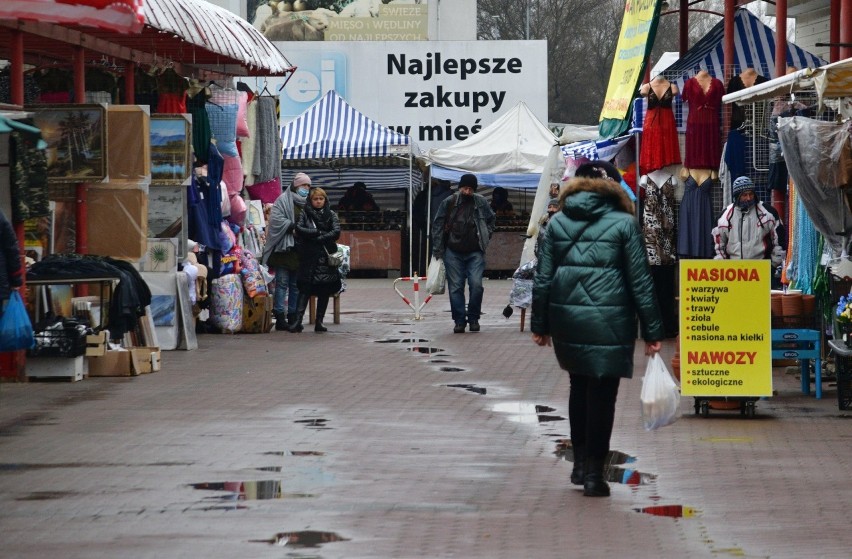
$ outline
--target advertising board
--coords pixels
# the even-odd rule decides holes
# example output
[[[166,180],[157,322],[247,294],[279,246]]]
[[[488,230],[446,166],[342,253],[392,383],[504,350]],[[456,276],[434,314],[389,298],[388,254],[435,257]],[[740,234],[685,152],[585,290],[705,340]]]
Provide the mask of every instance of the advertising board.
[[[410,136],[421,150],[452,145],[479,131],[522,100],[542,123],[547,123],[547,41],[438,41],[333,42],[325,41],[310,43],[274,43],[298,69],[279,94],[282,125],[297,117],[330,90],[334,90],[357,110],[383,125]],[[277,92],[284,79],[268,79],[268,90]]]

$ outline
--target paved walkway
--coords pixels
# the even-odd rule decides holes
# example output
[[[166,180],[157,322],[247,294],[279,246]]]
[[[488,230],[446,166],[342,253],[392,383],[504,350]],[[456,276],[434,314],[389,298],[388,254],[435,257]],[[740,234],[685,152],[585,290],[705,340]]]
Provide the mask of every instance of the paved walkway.
[[[852,539],[849,521],[852,502],[852,413],[838,410],[835,388],[829,384],[821,401],[800,394],[797,376],[775,369],[776,397],[758,402],[758,418],[745,420],[737,412],[715,411],[707,419],[692,414],[692,398],[683,398],[683,419],[650,434],[641,428],[638,396],[645,357],[637,357],[636,379],[622,383],[613,443],[615,458],[611,499],[589,499],[567,481],[572,464],[555,453],[567,436],[567,375],[557,369],[551,348],[538,348],[518,327],[518,312],[508,321],[501,316],[511,284],[506,280],[487,280],[481,333],[454,334],[445,295],[429,303],[420,322],[393,291],[391,280],[352,280],[343,300],[342,322],[323,334],[200,335],[198,350],[163,353],[163,371],[134,378],[91,378],[75,383],[0,384],[0,556],[11,558],[264,557],[467,558],[849,557]],[[662,507],[665,517],[639,512],[648,507]],[[675,348],[667,341],[663,353],[668,362]]]

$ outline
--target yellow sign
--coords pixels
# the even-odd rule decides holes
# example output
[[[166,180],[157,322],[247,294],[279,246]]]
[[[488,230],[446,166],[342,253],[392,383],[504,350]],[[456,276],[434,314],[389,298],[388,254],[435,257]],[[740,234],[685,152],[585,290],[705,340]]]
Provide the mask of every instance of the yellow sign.
[[[681,389],[684,396],[772,396],[772,357],[770,291],[770,262],[766,260],[681,260],[680,265],[680,303]]]
[[[644,63],[651,45],[649,39],[655,33],[658,17],[658,0],[626,0],[620,35],[617,45],[606,96],[599,120],[611,119],[622,120],[626,118],[637,89]]]

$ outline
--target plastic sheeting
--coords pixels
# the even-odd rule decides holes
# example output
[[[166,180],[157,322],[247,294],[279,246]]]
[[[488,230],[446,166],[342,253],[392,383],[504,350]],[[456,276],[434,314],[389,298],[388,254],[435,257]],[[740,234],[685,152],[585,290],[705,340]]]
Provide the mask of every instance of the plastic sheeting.
[[[840,178],[837,174],[841,149],[850,142],[849,124],[838,124],[795,116],[778,119],[778,135],[790,175],[794,182],[801,200],[816,229],[825,237],[835,255],[844,254],[852,233],[852,214],[844,200],[843,192],[838,186]]]

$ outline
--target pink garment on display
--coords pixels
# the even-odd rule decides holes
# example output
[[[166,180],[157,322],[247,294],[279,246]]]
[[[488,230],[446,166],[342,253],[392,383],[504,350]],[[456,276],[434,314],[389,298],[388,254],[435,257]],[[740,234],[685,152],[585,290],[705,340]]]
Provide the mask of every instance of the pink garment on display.
[[[685,82],[681,96],[684,101],[688,103],[689,110],[686,127],[686,153],[683,165],[688,168],[718,170],[721,158],[721,146],[720,111],[723,96],[725,92],[723,83],[716,78],[712,78],[706,94],[697,79],[693,77]]]
[[[223,154],[224,160],[222,179],[226,184],[229,195],[238,194],[241,192],[243,185],[243,171],[240,157],[236,156],[229,156]]]
[[[246,186],[250,200],[259,200],[264,204],[272,204],[282,192],[282,190],[280,178],[275,178],[267,181]]]
[[[247,93],[243,91],[238,91],[238,105],[237,120],[236,124],[237,128],[237,138],[246,138],[250,137],[250,133],[247,121],[247,107],[248,97]]]
[[[240,226],[244,223],[247,212],[247,207],[242,197],[239,193],[229,195],[231,211],[229,216],[226,219],[230,222]]]

